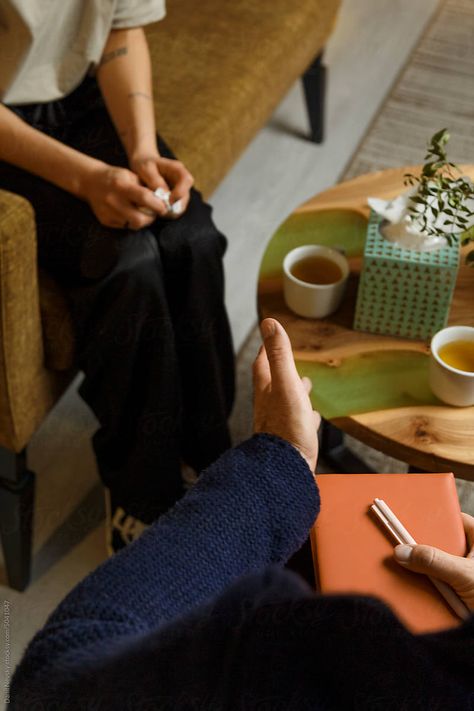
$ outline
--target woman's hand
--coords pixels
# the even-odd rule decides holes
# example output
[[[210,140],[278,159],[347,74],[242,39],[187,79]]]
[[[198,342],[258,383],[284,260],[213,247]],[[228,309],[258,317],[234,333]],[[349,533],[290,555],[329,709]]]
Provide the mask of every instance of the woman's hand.
[[[317,433],[321,419],[319,414],[313,410],[309,396],[311,384],[308,378],[300,378],[297,372],[288,336],[279,322],[273,319],[266,319],[260,324],[264,343],[254,363],[254,431],[274,434],[286,440],[296,448],[307,461],[311,471],[315,471],[318,453],[318,440]]]
[[[467,543],[467,553],[466,557],[452,555],[433,547],[425,545],[398,545],[394,550],[395,560],[405,568],[415,572],[422,573],[442,581],[451,586],[470,610],[474,611],[474,518],[467,514],[462,514]]]
[[[147,187],[153,191],[159,188],[171,193],[169,201],[172,205],[180,199],[182,208],[179,213],[165,212],[165,217],[176,220],[187,208],[190,197],[190,191],[194,181],[192,175],[180,161],[162,157],[158,154],[138,154],[133,156],[130,161],[130,167]]]
[[[163,217],[167,212],[162,200],[156,197],[150,189],[141,185],[139,179],[136,174],[126,168],[116,167],[103,163],[88,174],[82,187],[82,194],[84,198],[90,205],[99,222],[107,227],[137,230],[144,228],[153,222],[157,216]],[[148,209],[148,214],[143,213],[140,208]]]

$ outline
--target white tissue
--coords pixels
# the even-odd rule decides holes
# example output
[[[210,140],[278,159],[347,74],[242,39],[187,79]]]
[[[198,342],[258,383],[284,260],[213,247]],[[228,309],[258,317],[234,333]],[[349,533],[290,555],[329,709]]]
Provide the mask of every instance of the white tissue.
[[[169,200],[170,196],[170,192],[165,190],[164,189],[160,187],[154,191],[154,195],[160,199],[164,202],[167,209],[169,212],[171,209],[171,205]]]
[[[162,200],[166,207],[168,212],[175,214],[180,214],[183,208],[181,199],[172,204],[170,202],[170,192],[165,190],[161,187],[154,191],[155,196]]]
[[[376,198],[368,198],[368,204],[374,211],[387,220],[381,227],[381,232],[386,239],[406,249],[414,249],[418,251],[430,251],[444,247],[449,243],[446,237],[428,235],[422,231],[422,218],[412,216],[408,210],[409,199],[417,190],[416,185],[404,193],[393,199],[388,201]],[[452,225],[444,225],[444,221],[452,219],[442,211],[433,222],[432,226],[450,235]],[[469,200],[466,204],[472,211],[474,204],[474,200]],[[421,206],[416,205],[416,210],[421,213]],[[471,226],[467,224],[466,229]]]
[[[183,203],[181,199],[172,204],[170,202],[170,197],[171,193],[167,191],[162,188],[158,188],[158,189],[154,191],[154,195],[163,201],[167,209],[167,212],[177,215],[182,213],[183,209]],[[156,216],[157,213],[151,209],[146,207],[139,207],[138,209],[143,213],[150,216]]]
[[[175,202],[175,203],[171,205],[170,211],[175,214],[180,214],[183,210],[183,204],[181,199]]]

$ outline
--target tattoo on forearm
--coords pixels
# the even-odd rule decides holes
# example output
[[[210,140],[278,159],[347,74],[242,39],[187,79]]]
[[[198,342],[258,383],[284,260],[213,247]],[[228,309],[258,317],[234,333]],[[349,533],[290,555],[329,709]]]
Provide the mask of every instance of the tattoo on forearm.
[[[148,100],[152,100],[151,96],[143,92],[138,91],[136,92],[132,92],[128,94],[128,98],[144,98]]]
[[[128,51],[127,47],[120,47],[116,49],[103,55],[99,64],[99,66],[103,66],[103,65],[120,56],[127,55]]]

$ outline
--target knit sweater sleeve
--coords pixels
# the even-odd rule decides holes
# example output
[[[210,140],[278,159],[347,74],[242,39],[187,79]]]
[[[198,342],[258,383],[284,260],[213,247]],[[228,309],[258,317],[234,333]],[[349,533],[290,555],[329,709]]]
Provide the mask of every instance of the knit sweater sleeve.
[[[21,698],[48,677],[55,674],[59,686],[68,676],[80,674],[82,664],[90,666],[92,656],[101,657],[101,648],[108,651],[116,644],[119,650],[127,640],[147,635],[221,593],[237,578],[272,563],[282,564],[299,548],[306,538],[319,510],[319,494],[308,465],[295,448],[277,437],[261,434],[228,451],[203,473],[197,483],[175,507],[146,531],[139,540],[105,563],[74,588],[51,616],[44,627],[32,640],[14,676],[12,690],[13,708],[21,708]]]

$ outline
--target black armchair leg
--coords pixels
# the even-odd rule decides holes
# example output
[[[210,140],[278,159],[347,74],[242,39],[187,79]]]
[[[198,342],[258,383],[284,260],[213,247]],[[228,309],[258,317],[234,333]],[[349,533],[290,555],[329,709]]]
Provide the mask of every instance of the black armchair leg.
[[[322,62],[323,54],[322,52],[313,62],[303,75],[303,83],[311,133],[311,142],[320,143],[324,140],[324,121],[326,80],[327,71]]]
[[[26,468],[26,449],[19,454],[0,447],[0,534],[4,557],[7,577],[9,586],[19,591],[23,591],[29,583],[31,566],[33,513],[34,505],[34,489],[35,475]]]

